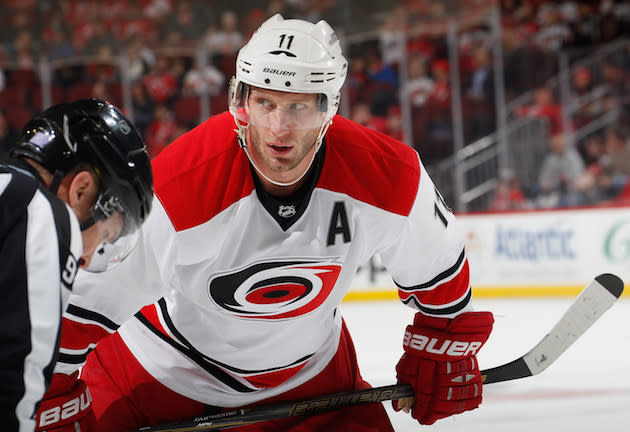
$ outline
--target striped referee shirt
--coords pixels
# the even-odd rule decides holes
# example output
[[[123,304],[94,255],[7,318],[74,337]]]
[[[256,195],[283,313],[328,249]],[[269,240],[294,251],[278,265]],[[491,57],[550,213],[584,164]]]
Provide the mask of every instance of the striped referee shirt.
[[[0,164],[0,289],[2,293],[0,304],[0,416],[4,431],[33,431],[35,426],[33,416],[51,378],[57,354],[62,313],[66,306],[78,267],[77,257],[81,255],[82,243],[78,221],[70,208],[47,189],[39,176],[28,164],[18,160]]]

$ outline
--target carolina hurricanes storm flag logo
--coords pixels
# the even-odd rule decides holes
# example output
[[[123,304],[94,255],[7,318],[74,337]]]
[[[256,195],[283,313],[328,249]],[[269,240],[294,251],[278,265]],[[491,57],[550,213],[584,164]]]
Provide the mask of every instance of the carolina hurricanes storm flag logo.
[[[269,320],[293,318],[309,313],[321,305],[332,291],[342,267],[335,259],[323,261],[272,261],[252,264],[242,269],[211,278],[209,282],[209,295],[218,306],[240,317]]]

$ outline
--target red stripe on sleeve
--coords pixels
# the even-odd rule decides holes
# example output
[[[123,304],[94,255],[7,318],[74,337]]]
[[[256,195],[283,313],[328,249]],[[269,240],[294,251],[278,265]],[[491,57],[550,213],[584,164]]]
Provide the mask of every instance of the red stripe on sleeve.
[[[468,291],[470,284],[469,266],[466,258],[458,274],[451,279],[445,282],[436,284],[433,289],[415,290],[411,289],[407,290],[398,289],[400,299],[404,302],[413,296],[423,305],[428,306],[440,306],[452,303],[464,297]]]
[[[243,378],[253,385],[259,388],[272,388],[281,384],[299,372],[308,362],[305,362],[302,364],[285,369],[256,375],[244,376]]]
[[[158,312],[156,304],[152,304],[146,306],[141,309],[140,313],[157,329],[163,334],[168,336],[169,334],[162,325],[160,321]]]
[[[63,317],[62,322],[61,342],[60,346],[65,349],[76,350],[83,350],[88,348],[90,344],[95,344],[114,331],[109,331],[101,326],[94,324],[82,323]]]

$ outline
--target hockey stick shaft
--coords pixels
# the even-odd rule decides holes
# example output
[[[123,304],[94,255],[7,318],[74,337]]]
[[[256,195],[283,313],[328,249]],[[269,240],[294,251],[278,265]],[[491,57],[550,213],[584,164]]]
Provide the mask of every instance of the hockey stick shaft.
[[[485,384],[500,382],[536,375],[548,367],[607,310],[616,302],[623,290],[623,282],[617,276],[610,274],[601,274],[589,283],[547,335],[533,348],[523,356],[509,363],[489,369],[481,371],[482,379]],[[413,388],[407,384],[393,385],[352,392],[337,393],[299,402],[291,402],[247,408],[217,414],[198,417],[192,420],[165,426],[140,428],[137,432],[202,432],[242,426],[257,422],[289,417],[316,414],[349,406],[387,401],[413,396]]]

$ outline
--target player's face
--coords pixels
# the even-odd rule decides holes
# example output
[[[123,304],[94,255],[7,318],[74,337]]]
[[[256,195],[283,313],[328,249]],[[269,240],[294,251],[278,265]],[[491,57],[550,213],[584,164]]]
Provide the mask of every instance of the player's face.
[[[251,156],[258,167],[270,178],[277,181],[288,182],[298,178],[308,166],[312,158],[316,139],[325,118],[325,114],[319,111],[317,105],[317,95],[313,94],[290,93],[256,88],[251,88],[247,104],[248,124],[248,146]]]
[[[120,213],[116,213],[106,220],[97,222],[89,228],[82,232],[83,248],[83,252],[80,266],[83,268],[87,268],[98,247],[105,243],[111,243],[118,238],[123,226],[123,217]]]

